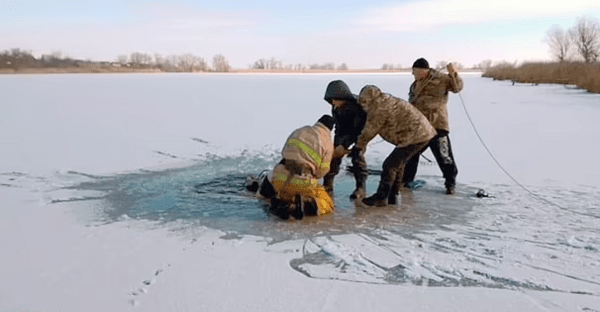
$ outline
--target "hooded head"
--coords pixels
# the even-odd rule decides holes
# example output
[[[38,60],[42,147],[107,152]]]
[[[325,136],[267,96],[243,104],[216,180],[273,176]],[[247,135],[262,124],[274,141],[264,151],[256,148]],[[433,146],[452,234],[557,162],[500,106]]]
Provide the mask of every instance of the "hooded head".
[[[334,80],[329,83],[326,90],[324,98],[328,103],[332,104],[332,99],[351,101],[356,101],[356,95],[352,94],[349,87],[344,81],[340,80]]]
[[[365,111],[368,112],[373,110],[377,104],[377,100],[381,98],[382,93],[380,89],[373,85],[367,85],[361,89],[358,100],[358,102]]]
[[[318,123],[320,123],[326,126],[330,131],[333,129],[335,122],[332,116],[328,115],[323,115],[318,121]]]

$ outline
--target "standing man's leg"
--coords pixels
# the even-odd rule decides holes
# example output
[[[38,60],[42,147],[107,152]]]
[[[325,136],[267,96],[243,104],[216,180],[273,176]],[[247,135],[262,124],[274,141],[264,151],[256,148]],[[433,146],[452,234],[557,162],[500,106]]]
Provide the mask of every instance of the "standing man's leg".
[[[421,154],[428,148],[431,141],[416,154],[408,160],[405,167],[401,182],[401,186],[408,187],[411,182],[413,182],[416,176],[417,171]]]
[[[430,145],[431,150],[435,157],[439,167],[443,174],[445,180],[446,194],[454,194],[456,182],[456,178],[458,171],[453,155],[449,137],[447,132],[439,131],[439,134],[432,141]]]
[[[405,167],[404,173],[402,179],[402,185],[408,187],[408,184],[414,181],[417,171],[419,162],[420,154],[420,153],[409,159]]]
[[[323,185],[325,189],[330,196],[333,196],[333,187],[334,177],[339,173],[340,167],[343,157],[344,156],[341,157],[333,158],[330,163],[330,169],[328,173],[324,176]]]
[[[352,194],[350,195],[350,199],[353,200],[359,198],[364,198],[366,190],[366,183],[368,176],[368,171],[366,161],[363,155],[359,154],[357,155],[352,155],[353,173],[356,183],[356,187]]]
[[[425,142],[412,145],[405,147],[408,149],[407,152],[409,154],[414,153],[412,157],[411,156],[405,164],[400,166],[397,173],[395,180],[388,196],[388,204],[396,204],[399,191],[402,186],[406,186],[405,182],[405,177],[407,177],[406,171],[410,162],[416,159],[418,166],[418,161],[421,154],[428,148],[429,142]],[[414,179],[414,175],[413,173],[411,183]],[[416,165],[415,167],[415,174],[416,172]]]
[[[382,206],[386,204],[389,198],[393,186],[399,189],[399,183],[394,183],[402,180],[396,179],[398,175],[403,175],[404,167],[407,161],[421,150],[427,145],[427,141],[423,143],[415,144],[400,148],[395,148],[389,156],[385,159],[378,189],[376,193],[370,197],[366,198],[362,200],[364,204],[371,206],[373,205]],[[397,194],[397,190],[396,192],[395,197]]]

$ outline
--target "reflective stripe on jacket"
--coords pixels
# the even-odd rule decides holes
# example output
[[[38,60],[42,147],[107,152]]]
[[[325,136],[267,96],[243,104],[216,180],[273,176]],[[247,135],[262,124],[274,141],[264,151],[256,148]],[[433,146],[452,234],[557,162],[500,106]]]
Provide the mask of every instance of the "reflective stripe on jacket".
[[[304,197],[313,199],[317,206],[317,215],[322,215],[330,213],[334,210],[333,200],[331,198],[322,186],[318,184],[318,180],[306,174],[300,175],[293,175],[283,164],[279,164],[271,171],[269,179],[275,190],[279,199],[289,202],[293,201],[293,200],[296,195],[300,195]]]
[[[322,178],[329,170],[330,162],[333,155],[333,144],[331,138],[331,131],[324,125],[318,122],[313,126],[305,126],[294,131],[288,138],[282,150],[282,157],[286,160],[292,160],[299,164],[311,174],[313,178],[318,179]]]

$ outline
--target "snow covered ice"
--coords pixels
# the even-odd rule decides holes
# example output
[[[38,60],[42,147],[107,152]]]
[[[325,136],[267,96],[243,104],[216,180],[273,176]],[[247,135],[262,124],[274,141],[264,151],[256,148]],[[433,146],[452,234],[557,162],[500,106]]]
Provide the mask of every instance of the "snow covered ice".
[[[296,311],[364,311],[369,310],[406,311],[600,311],[600,168],[597,164],[600,142],[600,96],[555,85],[519,85],[482,78],[477,74],[462,74],[466,85],[460,96],[451,93],[449,104],[452,143],[459,170],[456,196],[443,195],[443,179],[436,165],[423,160],[417,176],[427,182],[423,189],[402,192],[399,206],[372,209],[348,200],[354,185],[353,177],[342,173],[335,179],[336,212],[330,216],[283,222],[265,212],[266,204],[244,191],[245,176],[260,173],[278,161],[281,145],[292,130],[314,122],[331,108],[322,98],[329,80],[344,79],[355,94],[366,84],[377,85],[384,91],[406,99],[412,76],[404,74],[240,75],[212,74],[117,75],[0,75],[2,98],[0,105],[0,265],[0,311],[228,311],[285,310]],[[378,137],[367,148],[368,166],[378,169],[393,147]],[[461,96],[481,137],[504,168],[539,199],[514,183],[492,160],[477,138],[462,107]],[[374,193],[378,176],[369,176],[367,194]],[[477,190],[483,189],[494,197],[476,198]]]

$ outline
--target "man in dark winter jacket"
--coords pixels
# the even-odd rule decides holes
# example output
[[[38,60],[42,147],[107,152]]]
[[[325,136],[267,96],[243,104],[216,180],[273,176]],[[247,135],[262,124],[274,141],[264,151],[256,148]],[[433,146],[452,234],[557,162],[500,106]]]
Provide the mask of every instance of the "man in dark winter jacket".
[[[463,87],[463,82],[451,64],[447,66],[448,74],[443,74],[433,69],[430,69],[427,61],[423,58],[418,58],[413,65],[413,73],[415,80],[410,87],[409,94],[409,102],[425,115],[435,129],[437,134],[431,141],[428,146],[434,155],[445,179],[446,194],[454,194],[455,190],[456,178],[458,171],[453,155],[449,137],[449,127],[447,105],[449,91],[456,93],[460,92]],[[406,186],[414,180],[417,170],[420,153],[411,158],[406,165],[402,182]]]
[[[334,152],[329,173],[324,178],[324,186],[328,193],[332,194],[334,177],[339,173],[341,163],[344,156],[350,153],[349,147],[354,144],[362,131],[366,121],[366,114],[362,107],[357,103],[357,95],[352,94],[347,84],[341,80],[330,81],[327,87],[324,98],[328,103],[332,105],[332,115],[335,121]],[[356,182],[356,188],[350,196],[351,199],[362,198],[365,194],[365,190],[366,180],[368,176],[367,166],[363,155],[352,155],[352,169]]]

